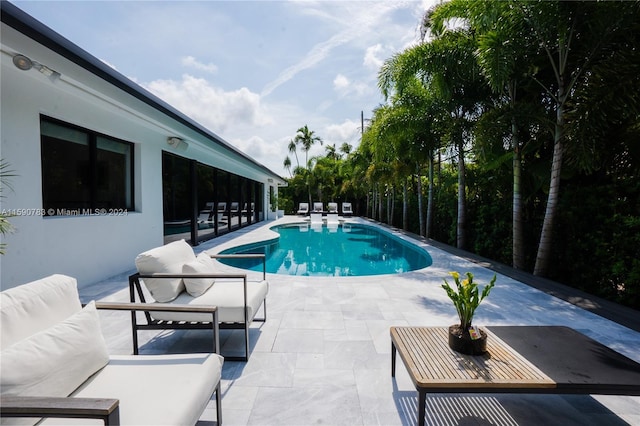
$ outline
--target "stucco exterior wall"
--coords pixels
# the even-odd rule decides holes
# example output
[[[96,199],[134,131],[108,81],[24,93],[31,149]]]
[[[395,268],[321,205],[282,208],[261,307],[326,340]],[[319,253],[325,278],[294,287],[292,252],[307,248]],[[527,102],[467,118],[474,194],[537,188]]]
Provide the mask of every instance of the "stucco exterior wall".
[[[0,155],[15,175],[8,180],[12,189],[3,188],[0,209],[17,214],[9,219],[15,230],[3,238],[7,253],[0,257],[0,288],[6,289],[56,272],[76,277],[81,286],[133,269],[135,256],[140,252],[163,243],[162,178],[162,151],[168,151],[263,182],[265,186],[264,207],[266,212],[269,181],[273,176],[242,158],[238,158],[202,135],[166,116],[122,90],[109,85],[83,68],[49,50],[3,23],[0,80]],[[94,131],[134,143],[134,179],[135,209],[124,214],[42,217],[42,180],[40,146],[40,114]],[[12,59],[15,53],[22,54],[60,73],[60,77],[52,79],[34,69],[23,71],[14,66]],[[182,137],[188,144],[188,149],[177,152],[166,143],[169,136]]]

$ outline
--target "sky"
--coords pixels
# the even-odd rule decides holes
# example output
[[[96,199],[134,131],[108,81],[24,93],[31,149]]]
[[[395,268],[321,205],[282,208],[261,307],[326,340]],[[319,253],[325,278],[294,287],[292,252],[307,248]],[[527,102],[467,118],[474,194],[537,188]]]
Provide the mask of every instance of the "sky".
[[[142,0],[138,1],[57,1],[11,0],[15,5],[171,105],[282,177],[290,177],[290,172],[282,165],[287,155],[296,167],[296,157],[287,150],[299,127],[306,125],[324,142],[314,146],[308,156],[324,155],[327,144],[339,147],[346,142],[356,148],[360,141],[362,111],[366,120],[375,108],[385,101],[377,85],[378,72],[386,59],[418,42],[421,16],[439,0],[327,1],[223,1],[219,0],[181,1]],[[304,162],[304,154],[299,150],[299,161]]]

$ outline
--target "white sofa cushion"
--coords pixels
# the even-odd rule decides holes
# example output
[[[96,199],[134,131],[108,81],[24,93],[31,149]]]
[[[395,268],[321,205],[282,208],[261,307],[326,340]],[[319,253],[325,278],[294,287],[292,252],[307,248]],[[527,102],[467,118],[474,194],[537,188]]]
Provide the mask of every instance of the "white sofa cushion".
[[[136,257],[135,262],[138,272],[142,274],[162,273],[181,274],[185,263],[194,261],[196,257],[190,245],[183,240],[179,240],[147,251],[140,254]],[[174,279],[144,279],[142,280],[156,302],[169,302],[175,299],[178,295],[184,291],[185,287],[182,277]]]
[[[205,252],[198,254],[195,261],[188,262],[183,265],[182,272],[186,274],[197,274],[206,273],[211,274],[215,273],[215,263],[211,257]],[[200,296],[206,292],[214,283],[214,278],[202,279],[184,278],[184,283],[187,291],[191,296],[196,297]]]
[[[56,274],[27,284],[5,290],[0,295],[0,347],[5,348],[29,336],[46,329],[63,320],[82,309],[77,289],[76,279],[68,276]]]
[[[206,407],[215,388],[221,377],[223,358],[218,354],[195,354],[111,356],[109,364],[97,374],[85,382],[72,396],[94,398],[116,398],[120,400],[120,422],[124,425],[194,425]],[[102,422],[92,422],[85,419],[75,421],[71,419],[51,419],[45,420],[43,424],[71,425],[76,424],[102,424]]]
[[[216,279],[215,284],[200,297],[193,297],[185,292],[176,299],[174,303],[192,305],[213,305],[218,307],[219,322],[244,322],[244,298],[243,281],[238,279]],[[247,301],[249,322],[252,321],[268,293],[269,286],[267,281],[247,281]],[[212,318],[205,314],[175,313],[169,312],[151,312],[153,318],[159,320],[209,322]]]
[[[2,394],[29,396],[55,396],[66,397],[82,384],[85,380],[107,364],[109,359],[106,344],[102,335],[97,310],[93,301],[83,309],[61,322],[3,349],[0,354],[0,385]]]

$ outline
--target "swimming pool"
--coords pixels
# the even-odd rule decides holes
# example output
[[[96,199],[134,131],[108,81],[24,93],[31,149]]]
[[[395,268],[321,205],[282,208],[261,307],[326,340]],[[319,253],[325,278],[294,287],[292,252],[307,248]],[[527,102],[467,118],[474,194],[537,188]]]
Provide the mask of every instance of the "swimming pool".
[[[312,227],[307,223],[275,226],[271,229],[281,236],[277,239],[265,242],[241,246],[225,250],[221,254],[240,253],[264,253],[266,257],[266,269],[269,273],[306,276],[359,276],[403,273],[431,266],[432,260],[428,253],[424,250],[375,227],[358,224],[342,224],[337,227]],[[227,265],[262,272],[262,260],[250,259],[219,259]]]

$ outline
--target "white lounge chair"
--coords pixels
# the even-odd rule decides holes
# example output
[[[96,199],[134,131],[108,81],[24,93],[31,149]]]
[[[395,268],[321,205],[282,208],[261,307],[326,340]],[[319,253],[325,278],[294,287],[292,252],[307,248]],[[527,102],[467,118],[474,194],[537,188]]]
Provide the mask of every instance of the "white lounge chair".
[[[323,220],[322,219],[322,213],[311,212],[310,217],[310,226],[313,231],[322,231]]]
[[[297,212],[298,215],[305,215],[309,214],[309,203],[300,203],[299,206],[299,208]]]
[[[313,205],[313,212],[317,212],[322,213],[324,212],[324,206],[322,202],[314,202]]]
[[[213,220],[214,207],[214,203],[212,202],[207,202],[204,209],[200,211],[198,219],[198,223],[205,223],[212,222]]]
[[[338,214],[337,212],[335,213],[328,213],[327,216],[327,227],[329,230],[329,232],[337,232],[339,225],[339,221]]]
[[[227,222],[226,218],[227,214],[227,207],[226,209],[227,203],[225,202],[218,202],[217,205],[217,213],[218,223],[221,223],[226,224]]]
[[[338,213],[338,204],[334,202],[330,202],[329,204],[328,202],[328,213]]]
[[[353,215],[353,213],[352,206],[350,202],[343,202],[342,205],[342,215],[345,216],[349,216]]]
[[[239,213],[239,203],[237,202],[232,202],[231,204],[230,213],[231,211],[231,216],[237,216]]]

